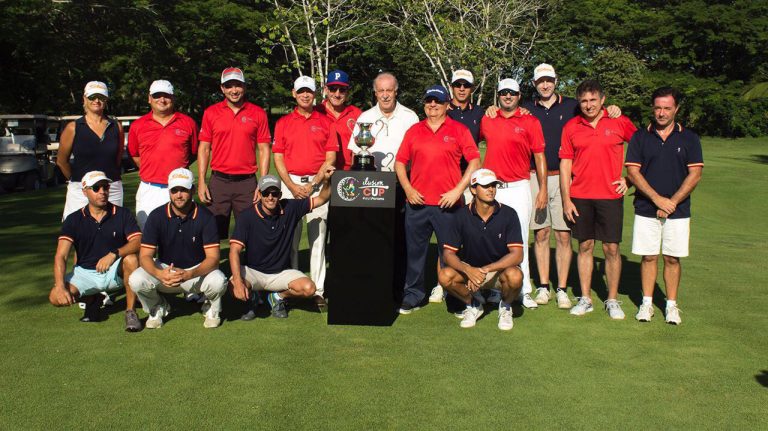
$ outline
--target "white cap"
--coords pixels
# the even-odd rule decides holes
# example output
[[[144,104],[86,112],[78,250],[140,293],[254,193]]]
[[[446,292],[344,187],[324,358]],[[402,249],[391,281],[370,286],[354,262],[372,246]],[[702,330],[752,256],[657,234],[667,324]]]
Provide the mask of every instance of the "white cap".
[[[239,81],[245,83],[244,75],[241,69],[234,67],[230,67],[223,70],[221,76],[220,82],[223,84],[228,81],[233,80]]]
[[[193,173],[189,170],[185,168],[177,168],[170,173],[168,177],[168,189],[170,190],[176,187],[182,187],[188,190],[192,190],[194,182],[194,178]]]
[[[165,93],[170,95],[174,95],[174,87],[169,81],[165,80],[157,80],[151,83],[149,90],[149,94],[161,93]]]
[[[453,72],[451,80],[452,84],[460,80],[464,80],[470,84],[474,84],[473,74],[469,71],[464,69],[460,69]]]
[[[506,89],[517,92],[521,91],[518,83],[515,79],[507,78],[502,80],[498,82],[497,92],[499,92]]]
[[[100,94],[108,98],[109,94],[107,86],[105,83],[98,81],[90,81],[85,85],[84,93],[85,97],[89,97],[95,94]]]
[[[534,69],[533,80],[535,83],[538,79],[542,77],[546,77],[557,78],[554,67],[549,64],[543,63],[539,65]]]
[[[101,181],[106,181],[109,183],[113,182],[105,174],[104,172],[100,171],[90,171],[85,174],[82,178],[81,183],[83,189],[94,186],[97,183]]]
[[[488,169],[478,169],[472,174],[470,182],[470,186],[481,185],[485,186],[494,183],[502,183],[497,178],[494,172]]]
[[[297,91],[303,88],[307,88],[314,92],[316,88],[315,80],[307,76],[300,76],[294,81],[293,90]]]

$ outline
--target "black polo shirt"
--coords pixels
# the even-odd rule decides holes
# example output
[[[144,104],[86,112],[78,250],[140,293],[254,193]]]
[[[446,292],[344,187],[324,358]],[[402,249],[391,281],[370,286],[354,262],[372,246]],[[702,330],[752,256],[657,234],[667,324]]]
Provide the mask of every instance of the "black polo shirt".
[[[158,254],[158,260],[162,263],[181,268],[189,268],[199,264],[205,259],[205,248],[219,248],[219,237],[215,218],[207,208],[194,203],[193,209],[183,218],[175,214],[171,207],[171,202],[154,209],[147,218],[143,234],[141,247],[157,250]]]
[[[536,100],[523,103],[523,107],[529,110],[541,123],[545,141],[545,155],[548,170],[559,170],[559,166],[560,160],[558,155],[561,143],[561,137],[563,128],[566,123],[578,113],[578,101],[575,99],[557,94],[554,104],[549,109],[542,105]],[[535,164],[533,158],[531,158],[531,169],[535,171]]]
[[[245,248],[245,265],[260,272],[268,274],[274,274],[290,268],[290,257],[295,227],[302,217],[313,209],[313,203],[311,198],[303,199],[284,199],[279,202],[277,214],[271,216],[264,213],[261,201],[252,207],[245,210],[236,218],[235,230],[230,239],[230,243],[237,243]]]
[[[451,118],[465,125],[469,129],[475,143],[477,146],[480,140],[480,126],[481,120],[484,115],[484,111],[480,107],[468,102],[466,109],[463,109],[456,105],[451,100],[447,114]]]
[[[100,222],[95,220],[90,214],[88,205],[69,215],[63,223],[59,240],[65,240],[73,243],[77,254],[77,266],[87,269],[94,269],[99,260],[112,251],[123,246],[131,239],[137,236],[141,236],[141,232],[132,212],[124,208],[108,203],[105,215]]]
[[[640,172],[652,188],[660,195],[669,198],[677,192],[687,176],[689,167],[703,166],[703,157],[700,139],[696,134],[677,123],[665,142],[650,124],[647,128],[637,130],[630,140],[626,156],[625,166],[635,166],[640,167]],[[635,194],[634,205],[636,214],[645,217],[656,217],[657,208],[648,197],[639,192]],[[677,205],[676,210],[668,217],[673,219],[690,217],[690,195]]]
[[[496,202],[494,210],[487,222],[478,215],[474,202],[458,211],[453,219],[453,224],[444,243],[444,247],[456,251],[463,261],[474,267],[480,267],[497,261],[509,253],[509,247],[523,247],[523,243],[519,219],[515,210],[510,207]]]

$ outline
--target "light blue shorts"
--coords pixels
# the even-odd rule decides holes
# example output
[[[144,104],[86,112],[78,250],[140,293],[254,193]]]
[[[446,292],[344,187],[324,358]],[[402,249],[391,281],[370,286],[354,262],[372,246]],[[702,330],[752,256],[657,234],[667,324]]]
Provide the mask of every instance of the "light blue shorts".
[[[65,281],[76,287],[81,296],[88,296],[103,292],[118,290],[124,286],[123,280],[118,274],[118,270],[121,264],[122,258],[115,260],[106,273],[99,273],[94,269],[86,269],[75,265],[73,273],[67,274]]]

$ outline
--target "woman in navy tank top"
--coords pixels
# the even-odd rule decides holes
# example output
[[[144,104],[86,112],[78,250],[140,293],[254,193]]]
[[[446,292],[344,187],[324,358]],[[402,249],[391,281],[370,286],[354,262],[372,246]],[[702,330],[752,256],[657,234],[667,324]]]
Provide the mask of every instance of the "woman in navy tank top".
[[[67,124],[61,134],[59,150],[57,156],[57,163],[62,173],[69,181],[63,215],[63,219],[88,204],[81,185],[82,176],[89,171],[101,171],[113,181],[110,188],[109,201],[118,206],[123,206],[123,187],[121,179],[121,161],[124,138],[122,127],[117,121],[104,114],[109,95],[106,83],[91,80],[85,87],[83,99],[84,116]],[[74,161],[70,165],[70,155],[74,156]]]

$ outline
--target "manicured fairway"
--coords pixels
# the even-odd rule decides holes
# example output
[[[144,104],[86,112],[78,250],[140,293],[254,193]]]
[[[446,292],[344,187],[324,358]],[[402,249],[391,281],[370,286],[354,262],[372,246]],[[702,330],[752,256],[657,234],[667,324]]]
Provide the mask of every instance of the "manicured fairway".
[[[514,330],[504,334],[496,328],[497,314],[494,310],[470,330],[459,329],[458,320],[435,304],[398,320],[390,328],[326,326],[325,316],[304,305],[283,322],[266,317],[249,322],[239,321],[239,309],[228,299],[224,324],[216,330],[204,330],[201,315],[179,298],[175,313],[163,328],[134,334],[123,332],[122,300],[107,321],[99,324],[80,324],[81,309],[56,309],[46,302],[52,280],[52,260],[65,188],[0,196],[0,346],[3,368],[0,378],[0,429],[539,429],[768,429],[768,295],[764,273],[768,259],[768,140],[704,140],[705,174],[693,198],[691,257],[684,260],[680,301],[683,324],[677,327],[666,325],[660,308],[651,323],[640,324],[633,319],[640,296],[638,257],[630,254],[632,202],[627,198],[623,250],[625,261],[620,293],[627,320],[610,321],[601,306],[605,290],[601,277],[595,277],[595,312],[578,319],[551,304],[535,311],[517,311]],[[127,206],[133,207],[136,173],[127,175]],[[569,285],[576,285],[575,267]]]

